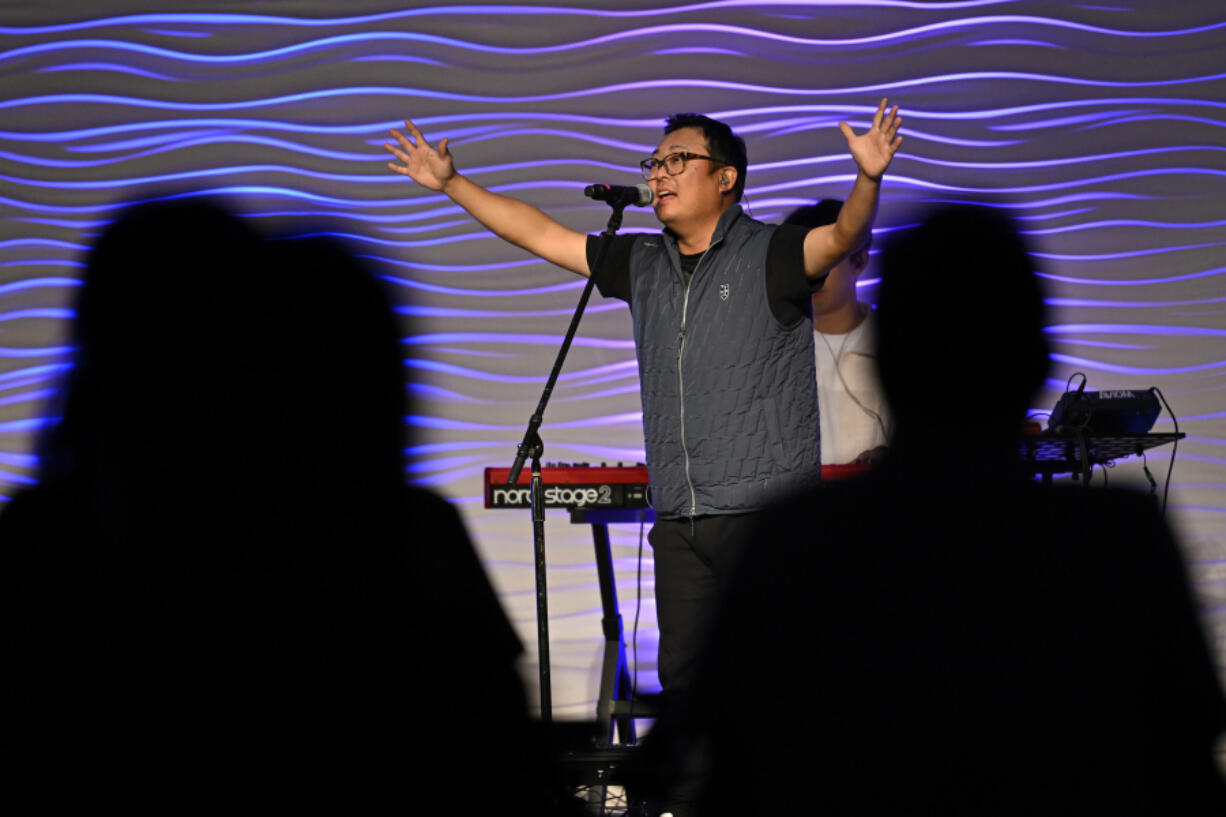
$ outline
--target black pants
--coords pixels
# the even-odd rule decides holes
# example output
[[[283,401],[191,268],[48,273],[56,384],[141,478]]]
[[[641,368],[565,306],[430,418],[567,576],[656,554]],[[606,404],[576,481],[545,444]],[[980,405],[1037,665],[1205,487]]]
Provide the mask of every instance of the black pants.
[[[707,747],[705,736],[693,732],[689,717],[692,691],[699,682],[700,660],[719,600],[733,578],[741,551],[763,517],[760,513],[657,520],[649,535],[654,554],[659,649],[658,670],[663,692],[661,717],[649,740],[649,756],[655,778],[653,796],[660,799],[663,809],[681,817],[693,817],[707,777]]]
[[[654,552],[656,605],[659,631],[658,673],[665,695],[681,692],[691,685],[709,624],[719,597],[733,576],[742,543],[750,538],[761,517],[759,513],[657,520],[648,536]]]

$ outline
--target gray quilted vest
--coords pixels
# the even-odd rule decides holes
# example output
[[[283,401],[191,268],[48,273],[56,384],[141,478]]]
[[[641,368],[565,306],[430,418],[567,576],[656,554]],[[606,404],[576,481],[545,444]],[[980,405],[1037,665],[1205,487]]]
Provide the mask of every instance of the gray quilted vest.
[[[631,304],[640,376],[646,450],[653,502],[658,517],[668,518],[739,513],[758,509],[785,492],[815,482],[820,476],[819,430],[812,328],[805,320],[790,328],[779,324],[769,306],[765,277],[768,243],[775,228],[753,220],[734,205],[722,214],[709,248],[699,262],[687,291],[675,239],[668,233],[639,237],[630,252]]]

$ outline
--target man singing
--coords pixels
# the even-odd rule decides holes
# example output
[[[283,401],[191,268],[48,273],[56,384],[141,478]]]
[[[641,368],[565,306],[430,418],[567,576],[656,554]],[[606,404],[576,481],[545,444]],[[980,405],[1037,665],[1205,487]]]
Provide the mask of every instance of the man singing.
[[[738,205],[746,183],[747,157],[744,141],[724,123],[692,113],[668,118],[664,136],[651,157],[641,163],[663,231],[659,234],[615,236],[600,269],[593,268],[603,238],[575,232],[529,204],[485,190],[456,171],[445,137],[434,148],[411,121],[404,122],[409,135],[392,130],[397,143],[384,145],[398,160],[388,167],[427,188],[443,192],[496,235],[548,261],[583,276],[593,275],[601,294],[630,303],[640,376],[647,464],[657,520],[649,536],[654,552],[659,647],[658,674],[666,694],[683,693],[691,679],[702,630],[733,564],[735,543],[749,538],[761,509],[774,497],[819,479],[819,429],[810,298],[830,269],[865,242],[875,213],[882,177],[901,142],[898,111],[882,99],[868,131],[857,136],[845,121],[839,125],[859,172],[835,223],[811,229],[765,225],[744,214]]]

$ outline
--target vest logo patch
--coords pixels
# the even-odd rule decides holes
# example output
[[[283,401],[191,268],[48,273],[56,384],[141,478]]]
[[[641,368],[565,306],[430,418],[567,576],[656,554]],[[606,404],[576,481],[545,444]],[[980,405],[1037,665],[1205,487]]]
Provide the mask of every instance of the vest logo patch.
[[[719,293],[721,300],[726,301],[730,298],[730,285],[727,283],[720,284]]]

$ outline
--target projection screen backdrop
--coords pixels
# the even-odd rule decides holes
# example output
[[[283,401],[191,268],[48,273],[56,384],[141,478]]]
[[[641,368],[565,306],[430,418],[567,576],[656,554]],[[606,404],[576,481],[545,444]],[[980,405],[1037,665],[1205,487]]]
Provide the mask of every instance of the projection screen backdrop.
[[[459,167],[477,182],[533,202],[576,230],[601,230],[607,210],[580,195],[587,182],[633,184],[669,113],[697,110],[729,121],[750,145],[748,206],[755,217],[772,222],[802,202],[845,195],[855,170],[836,123],[863,128],[883,95],[903,106],[905,141],[885,185],[876,237],[903,229],[924,204],[974,199],[1005,208],[1027,228],[1052,304],[1053,377],[1033,409],[1049,411],[1072,371],[1086,372],[1091,388],[1162,388],[1189,438],[1179,448],[1170,489],[1170,516],[1181,535],[1220,655],[1226,651],[1226,199],[1226,23],[1216,3],[1127,2],[1079,5],[1023,0],[672,3],[662,0],[432,6],[371,1],[194,2],[191,13],[145,0],[45,3],[8,1],[0,9],[0,209],[0,490],[6,499],[37,478],[31,440],[49,419],[45,400],[69,361],[65,332],[85,250],[122,202],[177,191],[225,197],[261,225],[292,232],[323,218],[389,280],[406,320],[404,350],[415,401],[408,476],[457,503],[529,651],[524,678],[536,682],[531,533],[528,515],[481,508],[481,469],[510,462],[582,282],[497,240],[444,198],[386,170],[387,130],[411,116],[433,140],[449,135]],[[636,370],[626,306],[594,298],[542,430],[548,461],[635,462],[643,459]],[[600,659],[599,605],[589,532],[559,515],[548,523],[556,712],[562,718],[592,714]],[[974,391],[977,379],[1011,374],[962,370],[958,351],[977,340],[936,324],[920,342],[931,345],[932,400],[952,402]],[[636,619],[637,525],[614,530],[614,556],[627,631]],[[636,663],[641,687],[655,685],[650,547],[644,552]],[[973,289],[994,309],[990,268],[981,277],[932,283]],[[1139,461],[1118,462],[1111,481],[1145,486]],[[628,213],[627,230],[657,230],[650,211]],[[1162,447],[1147,458],[1161,483],[1172,451]],[[149,394],[118,395],[140,411]],[[823,541],[814,519],[814,547],[855,546]],[[861,295],[875,297],[871,266]]]

